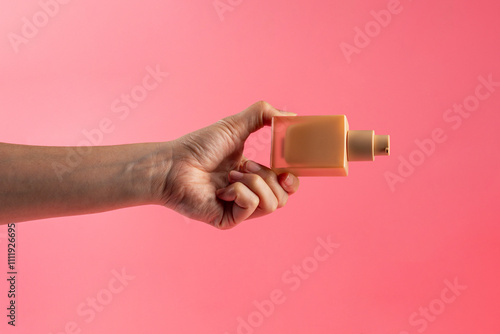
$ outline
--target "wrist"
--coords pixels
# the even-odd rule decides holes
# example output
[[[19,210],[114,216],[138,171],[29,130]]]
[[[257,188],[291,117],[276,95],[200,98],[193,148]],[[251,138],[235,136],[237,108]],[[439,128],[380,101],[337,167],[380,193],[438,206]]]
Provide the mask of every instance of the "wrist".
[[[145,194],[145,198],[148,204],[153,204],[164,205],[166,200],[167,194],[166,196],[168,185],[167,180],[172,166],[173,158],[173,143],[169,141],[165,142],[151,143],[151,148],[148,152],[148,157],[143,159],[137,163],[137,169],[142,175],[138,179],[146,185]]]

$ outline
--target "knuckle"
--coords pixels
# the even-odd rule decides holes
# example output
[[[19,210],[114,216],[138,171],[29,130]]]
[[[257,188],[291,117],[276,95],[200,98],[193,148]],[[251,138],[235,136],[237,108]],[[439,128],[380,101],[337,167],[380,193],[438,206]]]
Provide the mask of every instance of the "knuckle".
[[[238,182],[233,183],[234,190],[238,193],[241,193],[246,187],[243,183],[238,181]]]
[[[270,210],[271,208],[271,212],[275,211],[278,208],[279,204],[279,203],[277,199],[276,199],[271,203]]]
[[[260,110],[267,110],[270,106],[271,105],[267,102],[263,100],[261,100],[256,103],[256,104]]]
[[[274,212],[278,207],[279,203],[276,197],[272,199],[266,199],[262,205],[261,206],[262,209],[266,214]]]
[[[257,208],[260,202],[260,200],[258,196],[256,195],[254,195],[250,197],[249,202],[250,206],[253,208]]]
[[[271,170],[267,170],[263,172],[263,174],[262,178],[269,184],[273,183],[277,183],[277,175],[273,172]]]
[[[263,180],[259,175],[255,174],[249,174],[251,173],[247,174],[246,173],[246,178],[247,176],[249,182],[252,186],[256,186],[260,185]]]
[[[288,198],[288,194],[284,193],[281,197],[279,201],[278,202],[278,208],[281,208],[285,206],[287,202]]]

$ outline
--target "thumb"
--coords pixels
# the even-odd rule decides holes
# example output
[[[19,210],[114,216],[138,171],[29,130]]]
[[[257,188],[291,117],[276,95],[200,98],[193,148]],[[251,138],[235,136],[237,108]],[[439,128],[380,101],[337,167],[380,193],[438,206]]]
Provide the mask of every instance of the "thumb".
[[[260,101],[255,103],[246,109],[239,113],[233,116],[236,123],[242,127],[244,131],[244,138],[248,137],[249,134],[258,130],[264,126],[271,126],[272,116],[296,116],[296,114],[290,112],[278,110],[268,103],[264,101]]]

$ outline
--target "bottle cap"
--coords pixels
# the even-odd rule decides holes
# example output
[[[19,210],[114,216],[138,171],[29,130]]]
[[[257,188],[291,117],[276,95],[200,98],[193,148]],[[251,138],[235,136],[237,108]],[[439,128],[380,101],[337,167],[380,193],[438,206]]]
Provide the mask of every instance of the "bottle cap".
[[[349,130],[347,133],[347,161],[373,161],[375,155],[384,155],[388,156],[390,153],[390,142],[389,135],[375,135],[373,130]]]

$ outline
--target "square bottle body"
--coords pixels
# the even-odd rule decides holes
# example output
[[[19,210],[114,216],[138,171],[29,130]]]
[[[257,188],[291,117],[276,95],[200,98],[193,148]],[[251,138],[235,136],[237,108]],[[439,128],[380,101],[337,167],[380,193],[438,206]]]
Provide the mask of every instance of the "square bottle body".
[[[347,176],[348,172],[347,149],[347,139],[348,123],[345,115],[322,115],[320,116],[277,116],[272,119],[271,169],[277,173],[290,172],[297,176]]]

